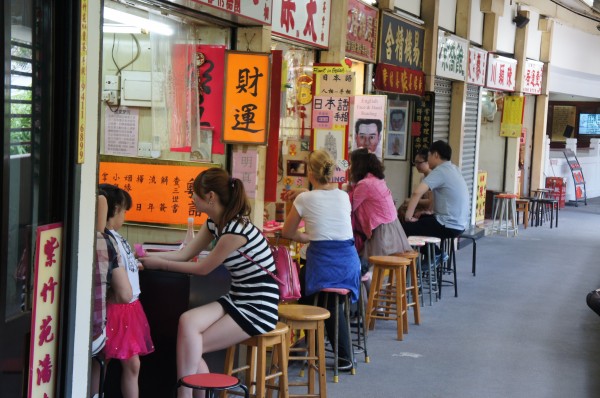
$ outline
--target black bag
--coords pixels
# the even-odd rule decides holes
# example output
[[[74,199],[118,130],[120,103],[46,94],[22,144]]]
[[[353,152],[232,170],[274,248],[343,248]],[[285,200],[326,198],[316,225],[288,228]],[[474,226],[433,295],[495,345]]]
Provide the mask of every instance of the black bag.
[[[586,299],[587,304],[596,314],[600,315],[600,289],[599,289],[589,292]]]

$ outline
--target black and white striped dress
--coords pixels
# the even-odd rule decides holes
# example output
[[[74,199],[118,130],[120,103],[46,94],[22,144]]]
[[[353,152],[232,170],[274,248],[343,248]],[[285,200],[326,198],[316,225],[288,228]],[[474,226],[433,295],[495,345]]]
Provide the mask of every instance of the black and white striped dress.
[[[265,333],[274,329],[278,319],[279,288],[274,279],[257,265],[243,256],[240,251],[274,274],[276,270],[271,251],[265,238],[258,229],[248,220],[232,220],[219,232],[215,223],[210,218],[206,221],[208,229],[217,239],[226,234],[233,234],[243,236],[247,239],[246,244],[230,254],[223,263],[230,273],[232,278],[230,292],[217,300],[225,310],[242,328],[245,332],[252,336]]]

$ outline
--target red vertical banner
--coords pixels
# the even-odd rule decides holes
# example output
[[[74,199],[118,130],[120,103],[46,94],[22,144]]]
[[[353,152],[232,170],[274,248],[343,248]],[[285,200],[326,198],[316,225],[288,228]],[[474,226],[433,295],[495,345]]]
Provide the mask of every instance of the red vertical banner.
[[[191,85],[193,69],[192,68],[195,56],[195,48],[191,45],[180,44],[173,47],[172,61],[172,86],[170,95],[168,97],[171,109],[170,118],[169,145],[172,152],[191,152],[191,142],[192,130],[196,128],[199,121],[198,114],[194,108],[197,101],[192,94],[198,92]]]
[[[201,127],[213,127],[212,146],[212,154],[224,154],[225,145],[221,142],[222,130],[222,109],[224,85],[224,76],[225,46],[205,45],[197,45],[197,51],[204,56],[204,62],[198,67],[199,91],[199,104]]]
[[[267,145],[264,202],[273,202],[277,201],[277,172],[278,168],[279,146],[280,109],[281,103],[281,84],[277,84],[281,82],[282,70],[282,50],[272,50],[272,82],[270,92],[269,130]]]

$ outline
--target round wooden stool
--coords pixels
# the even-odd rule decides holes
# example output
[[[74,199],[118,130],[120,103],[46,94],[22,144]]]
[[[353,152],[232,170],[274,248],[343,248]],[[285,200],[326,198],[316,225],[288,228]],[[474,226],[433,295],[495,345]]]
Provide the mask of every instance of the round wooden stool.
[[[412,262],[409,259],[395,256],[371,256],[368,263],[373,264],[373,277],[367,307],[366,321],[370,330],[374,329],[375,323],[375,319],[392,320],[397,320],[397,336],[398,340],[403,340],[403,334],[408,331],[408,324],[406,294],[406,267]],[[384,280],[386,270],[389,274],[387,284]]]
[[[235,377],[227,375],[214,373],[205,373],[203,374],[195,374],[182,377],[178,382],[178,387],[182,386],[196,390],[202,390],[206,391],[206,397],[211,398],[215,397],[214,393],[217,391],[221,391],[230,390],[238,387],[242,389],[246,398],[250,398],[247,387],[241,383],[239,379]]]
[[[346,320],[346,325],[348,332],[350,347],[351,374],[356,375],[356,370],[354,366],[354,361],[352,345],[350,333],[350,299],[349,301],[350,290],[342,288],[325,288],[315,295],[314,306],[318,305],[319,301],[322,301],[322,307],[327,308],[330,297],[333,297],[335,309],[334,315],[335,330],[333,338],[329,335],[330,342],[332,346],[334,357],[333,369],[334,371],[333,382],[336,383],[339,381],[339,336],[339,300],[341,296],[344,303],[344,309]]]
[[[245,373],[245,382],[250,390],[251,395],[260,398],[265,397],[266,389],[277,390],[280,398],[288,397],[288,373],[287,369],[288,359],[288,337],[289,327],[284,323],[278,322],[274,330],[264,334],[251,337],[238,344],[237,347],[246,346],[246,364],[234,369],[234,363],[236,351],[236,345],[232,346],[227,349],[225,360],[225,374],[232,375],[243,372]],[[272,347],[272,358],[270,371],[267,374],[267,350]],[[278,377],[278,384],[267,384],[267,382]]]
[[[408,274],[410,278],[410,281],[407,280],[406,292],[409,293],[410,301],[407,297],[407,307],[412,307],[413,311],[414,321],[416,325],[420,325],[420,316],[419,293],[420,287],[419,280],[417,277],[418,272],[417,261],[420,257],[420,253],[416,251],[409,251],[395,254],[394,255],[412,260],[408,266]]]
[[[279,314],[280,320],[288,325],[291,330],[303,330],[305,334],[306,344],[306,348],[290,346],[288,360],[291,361],[306,361],[308,364],[308,376],[306,382],[301,382],[289,383],[289,386],[303,386],[307,387],[307,394],[289,395],[289,397],[316,397],[327,398],[326,385],[326,373],[324,339],[324,320],[330,318],[330,313],[326,309],[315,306],[296,304],[279,304]],[[315,385],[316,377],[318,377],[319,391],[315,394]]]

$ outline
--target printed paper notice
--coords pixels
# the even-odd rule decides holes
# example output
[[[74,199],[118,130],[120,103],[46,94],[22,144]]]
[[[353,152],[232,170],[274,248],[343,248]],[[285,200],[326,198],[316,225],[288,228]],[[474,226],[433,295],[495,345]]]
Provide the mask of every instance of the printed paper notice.
[[[232,177],[240,179],[243,182],[246,193],[249,198],[255,198],[256,184],[258,168],[258,155],[256,149],[248,149],[246,152],[236,149],[233,153]]]
[[[104,153],[110,155],[133,156],[137,156],[138,152],[138,136],[139,114],[138,109],[132,109],[124,107],[120,107],[116,112],[111,111],[107,105],[105,112],[105,148]]]

